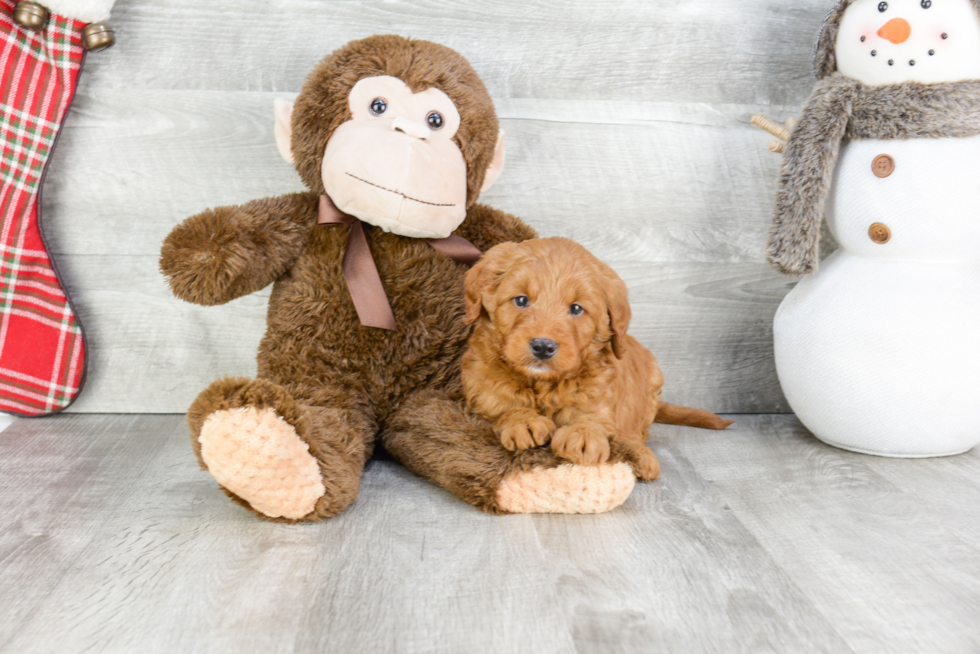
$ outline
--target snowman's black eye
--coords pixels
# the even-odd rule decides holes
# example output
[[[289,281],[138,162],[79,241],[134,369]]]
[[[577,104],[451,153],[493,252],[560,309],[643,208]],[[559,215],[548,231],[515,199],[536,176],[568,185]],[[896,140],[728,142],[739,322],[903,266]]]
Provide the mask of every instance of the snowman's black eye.
[[[386,111],[387,107],[387,103],[384,99],[379,97],[375,99],[371,102],[370,108],[373,114],[377,116],[383,115]]]
[[[861,36],[860,40],[861,42],[865,42],[866,40],[866,36]]]
[[[948,39],[948,34],[946,33],[942,33],[941,38],[945,40]]]
[[[932,3],[931,0],[922,0],[921,3],[922,8],[926,9],[930,8]]]
[[[886,2],[883,2],[879,3],[878,8],[879,12],[885,12],[888,8],[888,3]]]

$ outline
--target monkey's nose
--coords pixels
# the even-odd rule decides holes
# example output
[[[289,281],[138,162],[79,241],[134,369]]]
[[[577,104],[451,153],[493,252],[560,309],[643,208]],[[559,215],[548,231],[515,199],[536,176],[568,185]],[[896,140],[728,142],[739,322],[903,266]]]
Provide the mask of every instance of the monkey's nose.
[[[877,33],[881,37],[895,44],[900,44],[905,42],[910,37],[911,31],[910,25],[905,19],[899,18],[894,18],[881,27]]]
[[[425,125],[408,119],[402,116],[398,116],[392,122],[391,126],[392,130],[401,132],[418,139],[425,140],[429,134],[429,130]]]
[[[552,358],[559,347],[555,341],[549,339],[537,338],[530,341],[530,347],[533,354],[538,360],[546,360]]]

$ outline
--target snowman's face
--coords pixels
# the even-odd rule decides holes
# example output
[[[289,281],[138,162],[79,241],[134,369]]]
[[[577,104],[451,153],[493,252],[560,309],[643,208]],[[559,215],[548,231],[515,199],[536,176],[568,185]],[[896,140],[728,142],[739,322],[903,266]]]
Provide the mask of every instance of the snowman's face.
[[[970,0],[855,0],[846,10],[840,24],[835,50],[838,71],[865,84],[874,86],[912,81],[930,83],[980,79],[980,19]]]

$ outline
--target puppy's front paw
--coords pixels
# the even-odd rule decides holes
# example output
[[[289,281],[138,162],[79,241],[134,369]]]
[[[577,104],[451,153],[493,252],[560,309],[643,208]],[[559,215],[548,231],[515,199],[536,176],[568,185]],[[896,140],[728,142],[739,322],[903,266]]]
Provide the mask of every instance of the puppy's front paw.
[[[643,481],[650,481],[656,479],[660,473],[660,465],[658,460],[651,450],[643,446],[639,451],[633,466],[636,475]]]
[[[555,454],[576,464],[589,465],[599,465],[607,461],[610,455],[609,437],[599,425],[580,422],[565,426],[557,430],[552,437],[552,448]]]
[[[548,443],[556,428],[555,423],[549,418],[539,415],[530,415],[501,420],[496,426],[502,446],[511,451],[530,449]]]

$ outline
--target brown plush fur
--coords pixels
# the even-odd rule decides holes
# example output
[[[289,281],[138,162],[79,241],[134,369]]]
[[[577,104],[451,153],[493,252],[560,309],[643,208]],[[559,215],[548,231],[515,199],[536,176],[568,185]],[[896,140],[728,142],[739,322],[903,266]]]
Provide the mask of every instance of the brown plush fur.
[[[455,136],[467,162],[470,199],[467,216],[456,232],[484,251],[501,242],[526,240],[536,234],[515,217],[474,202],[497,142],[497,121],[484,87],[463,57],[439,45],[393,37],[373,37],[347,45],[325,59],[311,74],[293,109],[293,150],[297,168],[311,191],[206,211],[179,224],[164,242],[160,264],[176,296],[202,305],[222,304],[274,282],[268,313],[268,327],[258,353],[258,379],[219,379],[198,397],[188,415],[195,452],[203,421],[215,411],[239,407],[271,407],[291,425],[319,462],[326,491],[306,520],[338,515],[356,498],[360,475],[377,439],[407,467],[488,512],[499,512],[495,491],[509,471],[559,465],[551,452],[511,453],[500,447],[486,421],[467,412],[459,379],[461,353],[471,330],[464,323],[463,281],[466,269],[423,242],[367,227],[366,236],[400,330],[396,332],[360,326],[341,268],[349,232],[346,226],[316,226],[318,196],[324,192],[318,170],[331,131],[348,118],[347,92],[362,77],[383,74],[399,76],[417,91],[430,84],[444,90],[458,106],[463,123]]]
[[[494,152],[499,126],[490,97],[482,81],[464,58],[448,47],[422,40],[410,40],[392,34],[349,43],[325,59],[310,74],[294,106],[292,117],[292,150],[296,168],[308,188],[318,195],[324,193],[321,177],[321,166],[327,142],[335,128],[352,117],[347,104],[350,91],[360,79],[386,75],[399,78],[415,93],[434,86],[446,93],[456,106],[463,120],[453,139],[460,149],[468,170],[467,207],[471,206],[477,199]]]
[[[596,465],[608,460],[613,442],[633,452],[632,464],[639,479],[652,480],[659,474],[659,461],[645,445],[648,429],[658,415],[663,378],[655,357],[626,332],[631,317],[626,286],[614,271],[576,243],[562,237],[503,244],[491,249],[466,277],[467,322],[476,322],[475,331],[463,360],[463,384],[469,406],[493,422],[495,431],[506,449],[521,452],[550,442],[556,454],[577,464]],[[705,411],[670,406],[665,416],[693,426],[723,428],[731,423]],[[537,339],[550,339],[558,346],[551,358],[541,359],[533,354],[530,343]],[[526,308],[518,305],[514,299],[528,300]],[[577,316],[569,308],[584,309]]]

